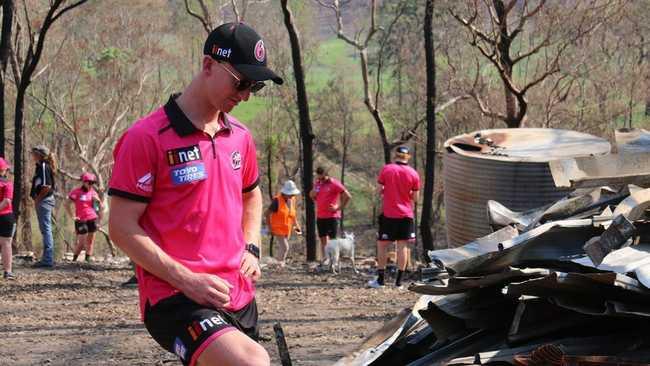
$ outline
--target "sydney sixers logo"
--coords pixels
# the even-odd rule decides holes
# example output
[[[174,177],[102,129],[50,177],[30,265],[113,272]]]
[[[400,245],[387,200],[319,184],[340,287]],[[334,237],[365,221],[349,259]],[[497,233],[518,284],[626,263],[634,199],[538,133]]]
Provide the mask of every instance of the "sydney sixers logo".
[[[233,170],[237,170],[241,168],[242,160],[242,159],[241,155],[239,151],[233,151],[231,155],[231,165],[233,169]]]
[[[254,51],[254,53],[256,60],[260,62],[264,62],[265,58],[265,48],[264,44],[262,40],[259,40],[256,44]]]

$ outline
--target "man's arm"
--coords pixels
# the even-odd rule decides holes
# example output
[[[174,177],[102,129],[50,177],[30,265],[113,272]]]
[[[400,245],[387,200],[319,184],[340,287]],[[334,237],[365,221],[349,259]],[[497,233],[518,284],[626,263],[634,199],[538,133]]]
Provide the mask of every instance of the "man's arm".
[[[413,202],[414,205],[417,204],[419,196],[419,190],[412,190],[411,193],[411,198]]]
[[[251,191],[243,194],[243,209],[242,226],[245,243],[255,245],[260,247],[260,239],[261,221],[263,202],[261,190],[259,186]],[[261,273],[258,261],[256,257],[247,251],[244,252],[240,268],[241,273],[255,281],[260,277]]]
[[[315,190],[312,188],[309,193],[309,197],[313,200],[315,201],[316,199],[316,194],[317,194]]]
[[[172,258],[156,245],[138,224],[139,219],[146,209],[147,204],[130,200],[113,195],[110,200],[109,230],[111,239],[137,264],[157,277],[165,281],[199,304],[210,305],[220,308],[228,305],[230,301],[229,289],[233,286],[215,275],[193,272]]]
[[[340,203],[340,209],[343,210],[351,199],[351,194],[345,188],[341,194]]]

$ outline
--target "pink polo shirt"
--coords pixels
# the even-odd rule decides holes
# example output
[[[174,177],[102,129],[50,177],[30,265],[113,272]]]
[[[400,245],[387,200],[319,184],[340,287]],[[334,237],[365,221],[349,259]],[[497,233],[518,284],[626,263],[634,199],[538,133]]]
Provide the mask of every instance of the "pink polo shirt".
[[[383,185],[383,216],[390,218],[414,218],[413,205],[411,198],[411,192],[420,190],[420,180],[418,172],[405,163],[396,163],[385,164],[380,173],[378,179],[378,183]]]
[[[249,131],[235,119],[226,115],[221,130],[213,137],[196,129],[179,108],[173,95],[165,106],[137,122],[123,134],[115,148],[113,173],[109,185],[109,194],[148,204],[139,221],[140,226],[160,248],[174,259],[195,272],[215,274],[231,284],[229,310],[236,311],[247,305],[255,297],[255,289],[251,280],[240,273],[240,265],[245,249],[242,225],[243,205],[243,193],[251,191],[258,185],[258,170],[255,144]],[[147,302],[153,305],[160,300],[178,293],[177,289],[138,266],[136,270],[142,315]]]
[[[0,211],[0,215],[5,215],[13,213],[12,207],[13,191],[13,182],[4,178],[0,178],[0,202],[6,198],[10,199],[9,200],[8,204]]]
[[[323,182],[317,181],[314,186],[314,190],[316,193],[317,217],[318,219],[327,218],[341,218],[341,210],[334,212],[329,209],[330,205],[339,203],[340,194],[346,189],[340,182],[334,178],[330,177],[327,181]]]
[[[70,192],[68,196],[70,200],[74,201],[75,207],[75,215],[80,221],[84,221],[95,220],[98,216],[93,206],[93,200],[99,200],[99,196],[96,191],[92,188],[86,192],[81,188],[83,187],[78,187]]]

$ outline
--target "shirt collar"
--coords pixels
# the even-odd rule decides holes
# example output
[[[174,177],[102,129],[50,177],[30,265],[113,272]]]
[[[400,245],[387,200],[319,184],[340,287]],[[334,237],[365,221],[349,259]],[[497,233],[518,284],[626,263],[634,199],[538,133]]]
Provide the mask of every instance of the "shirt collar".
[[[188,136],[198,131],[203,132],[196,128],[183,112],[176,102],[176,98],[180,96],[180,92],[175,94],[172,94],[167,102],[164,106],[164,110],[167,117],[173,130],[181,137]],[[229,133],[232,129],[229,119],[226,113],[222,113],[222,118],[220,121],[221,128],[219,132],[226,129]]]
[[[404,162],[398,161],[393,162],[398,165],[407,165],[409,164]]]

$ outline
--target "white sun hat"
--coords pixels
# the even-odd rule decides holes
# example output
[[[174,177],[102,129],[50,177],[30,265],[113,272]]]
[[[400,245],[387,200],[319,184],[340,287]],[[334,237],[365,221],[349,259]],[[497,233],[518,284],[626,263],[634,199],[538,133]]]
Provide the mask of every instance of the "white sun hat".
[[[300,194],[300,190],[297,188],[295,183],[291,180],[286,180],[281,190],[281,193],[285,195],[296,195]]]

